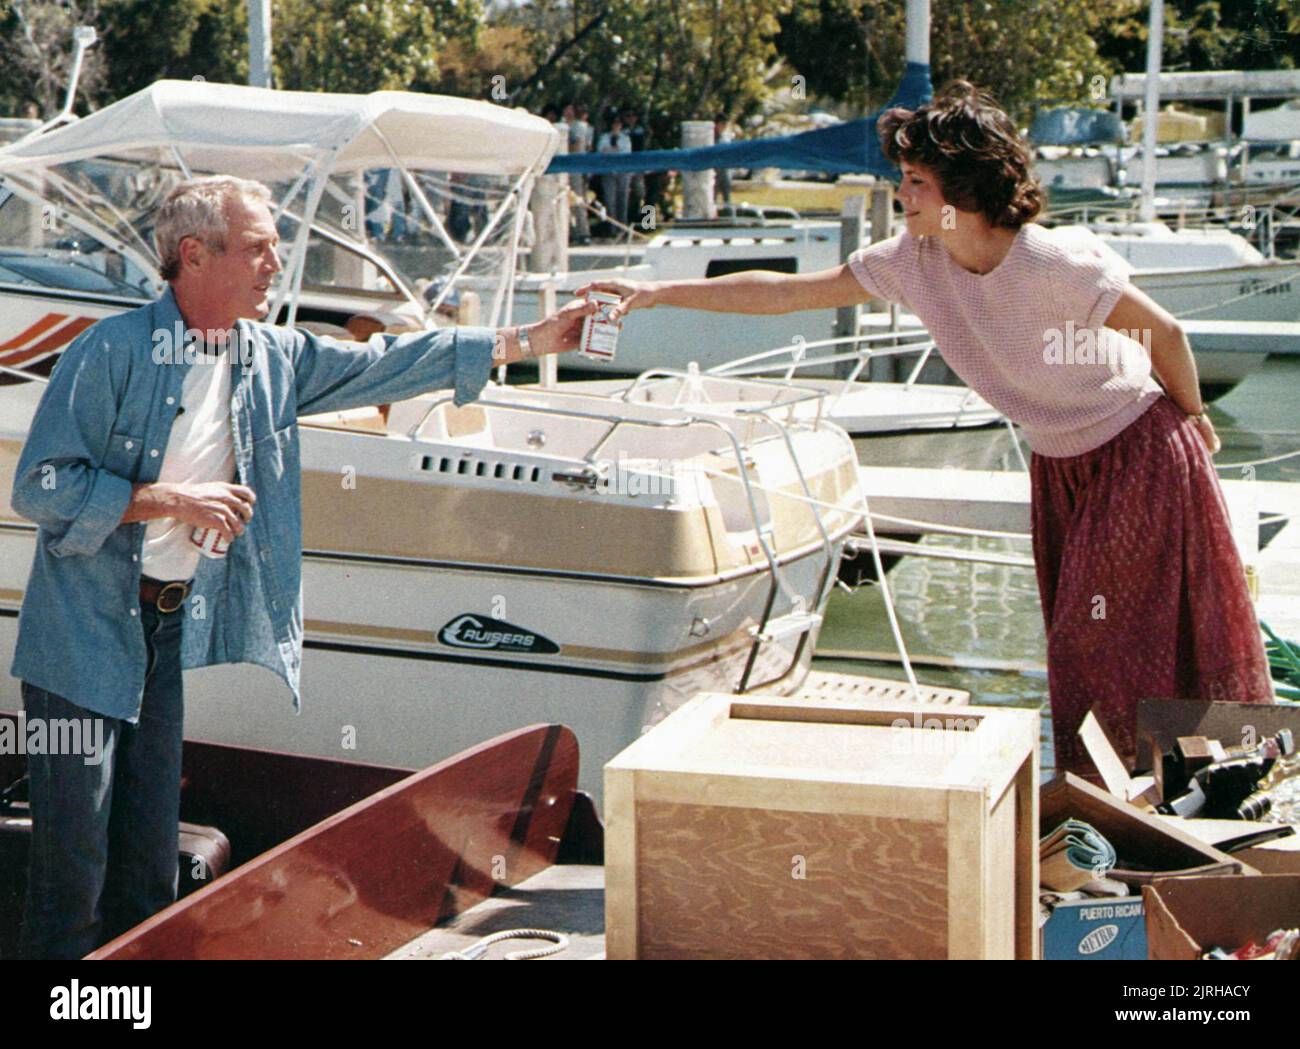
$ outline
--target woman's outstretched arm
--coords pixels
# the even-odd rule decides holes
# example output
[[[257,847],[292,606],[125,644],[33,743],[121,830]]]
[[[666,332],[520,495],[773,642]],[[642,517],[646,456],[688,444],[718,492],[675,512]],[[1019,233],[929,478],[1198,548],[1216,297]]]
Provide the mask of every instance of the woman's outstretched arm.
[[[744,271],[719,277],[664,281],[597,280],[584,286],[574,293],[581,296],[592,290],[619,295],[623,300],[613,312],[616,320],[631,310],[665,306],[721,312],[760,314],[776,314],[815,309],[840,308],[867,301],[870,297],[846,265],[805,274],[787,274],[761,270]]]

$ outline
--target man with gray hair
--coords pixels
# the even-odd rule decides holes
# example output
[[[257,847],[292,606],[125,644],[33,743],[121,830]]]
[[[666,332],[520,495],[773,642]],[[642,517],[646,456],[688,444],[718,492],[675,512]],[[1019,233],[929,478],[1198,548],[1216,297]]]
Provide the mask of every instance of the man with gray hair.
[[[454,388],[457,405],[476,399],[493,365],[576,348],[589,304],[576,302],[538,324],[497,330],[465,327],[372,337],[368,343],[342,342],[260,322],[280,263],[268,189],[249,180],[215,177],[182,182],[170,193],[157,216],[155,240],[168,289],[158,301],[96,323],[65,350],[42,397],[13,480],[13,509],[40,525],[13,664],[28,718],[102,718],[103,760],[92,766],[76,755],[32,755],[29,761],[33,823],[30,876],[20,950],[27,957],[77,958],[145,919],[176,898],[184,668],[231,662],[253,662],[278,672],[298,702],[302,633],[298,416],[407,399],[429,390]],[[203,597],[203,616],[183,612],[192,593]]]

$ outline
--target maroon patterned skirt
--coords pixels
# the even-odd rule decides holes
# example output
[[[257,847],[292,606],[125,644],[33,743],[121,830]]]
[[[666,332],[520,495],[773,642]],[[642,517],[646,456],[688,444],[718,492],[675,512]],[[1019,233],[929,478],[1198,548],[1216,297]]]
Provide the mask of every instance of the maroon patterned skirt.
[[[1076,732],[1095,704],[1131,768],[1136,757],[1135,718],[1139,698],[1167,698],[1271,703],[1273,692],[1261,635],[1212,460],[1192,422],[1164,396],[1119,434],[1097,449],[1072,457],[1031,457],[1033,551],[1046,629],[1048,678],[1058,770],[1096,777]]]

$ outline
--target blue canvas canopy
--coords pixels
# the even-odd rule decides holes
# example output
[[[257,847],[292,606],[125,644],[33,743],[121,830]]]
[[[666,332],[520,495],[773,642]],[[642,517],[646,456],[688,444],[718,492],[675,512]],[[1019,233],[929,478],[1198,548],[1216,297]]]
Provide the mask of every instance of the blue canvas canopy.
[[[915,108],[933,97],[928,65],[908,61],[906,71],[890,103],[875,114],[830,127],[793,135],[749,140],[688,149],[648,150],[631,153],[583,153],[556,155],[546,173],[627,173],[672,170],[680,171],[719,168],[771,168],[839,173],[863,173],[894,178],[898,170],[881,153],[875,123],[882,110],[897,106]]]

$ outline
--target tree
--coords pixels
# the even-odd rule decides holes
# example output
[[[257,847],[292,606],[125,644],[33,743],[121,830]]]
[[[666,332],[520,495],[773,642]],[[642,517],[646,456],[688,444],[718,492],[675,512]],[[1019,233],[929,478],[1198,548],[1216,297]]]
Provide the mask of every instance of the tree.
[[[288,89],[363,92],[384,89],[407,89],[418,83],[431,83],[438,78],[438,54],[454,39],[473,40],[482,18],[482,0],[368,0],[358,3],[341,0],[279,0],[274,6],[274,61],[277,86]]]
[[[0,19],[0,36],[6,43],[0,54],[0,94],[7,96],[7,112],[25,110],[28,104],[35,104],[41,118],[47,119],[55,115],[62,106],[70,77],[74,52],[73,31],[80,25],[94,24],[99,13],[95,0],[63,0],[59,3],[40,0],[14,0]],[[86,52],[79,80],[78,97],[83,103],[97,98],[106,80],[107,66],[101,47]]]
[[[1294,68],[1300,58],[1300,36],[1296,35],[1300,4],[1293,0],[1180,0],[1167,6],[1164,53],[1171,69],[1263,69]]]
[[[792,9],[795,0],[538,0],[531,4],[502,11],[496,24],[521,27],[527,37],[530,66],[510,100],[536,111],[574,101],[587,102],[597,123],[602,123],[608,109],[631,107],[639,112],[654,146],[676,146],[680,122],[689,119],[711,118],[720,111],[733,118],[758,111],[773,88],[766,82],[779,56],[775,44],[780,15]]]
[[[481,29],[473,39],[452,39],[440,55],[436,78],[416,81],[416,89],[439,93],[506,103],[518,86],[535,71],[528,35],[523,27],[516,25],[490,25]]]
[[[869,111],[889,100],[904,71],[905,4],[879,4],[869,0],[818,0],[799,4],[781,19],[777,45],[790,67],[803,77],[808,94],[839,103],[855,114]]]
[[[237,19],[243,16],[243,5],[223,0],[168,0],[167,4],[149,0],[100,0],[103,10],[101,32],[105,53],[111,72],[111,101],[134,93],[161,79],[183,79],[200,78],[213,81],[232,81],[239,78],[241,58],[246,58],[247,41],[237,33]],[[224,24],[225,47],[213,47],[213,27]]]
[[[936,88],[952,78],[966,78],[988,91],[1018,121],[1025,124],[1040,101],[1095,103],[1092,87],[1098,75],[1105,81],[1122,67],[1099,50],[1099,38],[1127,39],[1125,35],[1139,30],[1146,11],[1146,0],[982,0],[933,7],[931,29],[931,75]],[[782,19],[781,47],[794,67],[817,93],[854,103],[858,113],[869,113],[889,101],[904,68],[905,18],[895,0],[817,0]]]

